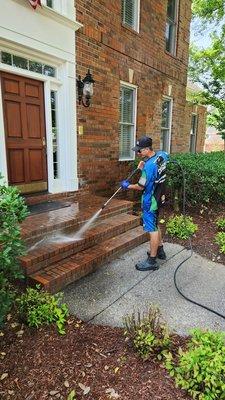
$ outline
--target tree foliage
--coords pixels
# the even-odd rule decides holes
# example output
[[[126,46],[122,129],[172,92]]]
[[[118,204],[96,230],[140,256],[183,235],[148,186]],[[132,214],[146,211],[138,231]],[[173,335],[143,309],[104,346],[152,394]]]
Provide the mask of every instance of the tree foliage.
[[[213,106],[213,111],[209,120],[211,125],[215,126],[225,141],[225,0],[194,0],[192,5],[193,9],[193,15],[199,17],[203,27],[204,27],[207,22],[220,22],[220,29],[211,33],[211,44],[205,49],[200,49],[193,44],[190,48],[190,58],[189,75],[192,81],[195,82],[200,83],[203,88],[202,92],[197,94],[196,101],[200,102],[204,104]]]
[[[24,248],[20,232],[20,223],[24,220],[27,215],[27,208],[16,187],[0,185],[0,306],[0,327],[3,322],[6,314],[10,309],[14,298],[13,284],[15,279],[22,277],[22,273],[18,258],[18,257],[24,253]]]
[[[193,12],[194,15],[198,16],[206,21],[215,22],[213,21],[218,21],[222,20],[225,14],[225,4],[224,0],[193,0],[192,8]]]

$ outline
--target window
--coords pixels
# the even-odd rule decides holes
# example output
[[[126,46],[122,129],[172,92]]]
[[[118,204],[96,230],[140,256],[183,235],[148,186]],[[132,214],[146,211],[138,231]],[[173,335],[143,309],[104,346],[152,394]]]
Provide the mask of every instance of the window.
[[[167,13],[166,30],[165,34],[166,44],[166,50],[173,55],[175,55],[176,51],[176,44],[177,28],[178,0],[168,0],[167,7]]]
[[[139,4],[140,0],[122,0],[122,20],[123,24],[131,28],[136,31],[139,31]]]
[[[122,84],[120,91],[120,108],[119,137],[119,160],[134,160],[134,153],[132,149],[134,146],[135,140],[136,118],[136,88],[127,86]]]
[[[168,98],[164,98],[166,99],[163,99],[162,108],[162,114],[161,133],[161,149],[167,152],[170,152],[171,137],[171,133],[172,113],[172,99]]]
[[[56,73],[56,71],[54,67],[35,61],[29,60],[25,58],[8,53],[9,52],[0,51],[0,62],[4,63],[5,64],[24,69],[34,72],[53,77],[55,77]]]
[[[190,151],[191,153],[195,153],[196,151],[196,143],[197,135],[198,119],[198,115],[196,114],[192,114],[191,123],[190,140]]]
[[[46,0],[46,6],[48,6],[50,8],[54,8],[53,0]]]
[[[53,156],[53,173],[54,179],[60,178],[59,177],[58,158],[58,133],[57,114],[57,92],[52,90],[51,93],[51,110],[52,130],[52,136]]]

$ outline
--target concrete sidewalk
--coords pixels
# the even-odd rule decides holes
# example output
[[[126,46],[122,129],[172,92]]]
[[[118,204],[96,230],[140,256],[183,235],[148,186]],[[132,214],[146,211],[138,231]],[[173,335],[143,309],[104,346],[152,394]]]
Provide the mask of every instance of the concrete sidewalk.
[[[150,304],[157,304],[160,308],[162,315],[172,329],[181,334],[187,334],[192,327],[198,327],[219,330],[225,330],[225,320],[216,315],[193,304],[181,297],[174,286],[173,277],[177,265],[191,253],[179,245],[166,243],[165,248],[168,260],[160,263],[160,269],[153,272],[139,272],[133,267],[137,261],[145,258],[149,244],[145,243],[121,256],[115,260],[103,266],[96,272],[68,286],[64,291],[64,296],[71,313],[86,321],[96,324],[115,326],[122,326],[124,316],[136,310],[147,311]],[[178,286],[188,297],[209,307],[224,315],[225,315],[225,266],[208,260],[194,253],[192,257],[182,265],[177,275]]]

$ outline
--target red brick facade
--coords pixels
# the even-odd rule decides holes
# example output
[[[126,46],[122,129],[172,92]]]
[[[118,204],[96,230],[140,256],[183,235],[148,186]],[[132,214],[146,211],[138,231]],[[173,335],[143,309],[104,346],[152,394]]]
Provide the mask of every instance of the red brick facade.
[[[190,138],[191,124],[192,114],[197,115],[198,121],[197,125],[196,140],[196,152],[202,152],[204,151],[204,147],[206,134],[206,121],[207,109],[205,106],[199,105],[195,105],[190,102],[186,102],[185,117],[185,121],[186,128],[185,126],[186,131],[185,132],[187,138],[189,135],[189,140]],[[189,150],[189,146],[187,150],[188,152]]]
[[[89,184],[91,189],[96,192],[111,188],[125,175],[130,167],[130,162],[119,161],[119,101],[120,81],[129,82],[129,69],[134,70],[132,83],[138,87],[137,102],[137,136],[144,134],[150,134],[154,141],[154,149],[159,148],[160,140],[162,97],[169,95],[173,100],[171,152],[189,151],[189,137],[190,129],[187,129],[185,116],[186,106],[186,93],[189,34],[191,15],[191,0],[179,0],[179,20],[177,36],[177,45],[176,58],[165,52],[165,31],[167,4],[166,0],[140,0],[140,26],[139,33],[123,26],[121,22],[121,1],[93,0],[76,0],[77,20],[83,24],[83,28],[77,32],[76,46],[77,62],[77,73],[84,77],[89,67],[95,80],[94,93],[91,106],[85,109],[81,104],[77,108],[77,125],[84,134],[78,136],[78,156],[80,185]]]

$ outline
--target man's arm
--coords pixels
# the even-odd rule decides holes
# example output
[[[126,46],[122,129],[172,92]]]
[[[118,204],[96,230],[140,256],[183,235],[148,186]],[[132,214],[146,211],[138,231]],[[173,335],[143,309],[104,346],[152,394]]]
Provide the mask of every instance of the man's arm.
[[[144,189],[144,187],[139,185],[140,184],[130,184],[128,187],[128,189],[138,190],[139,191],[143,191]]]

